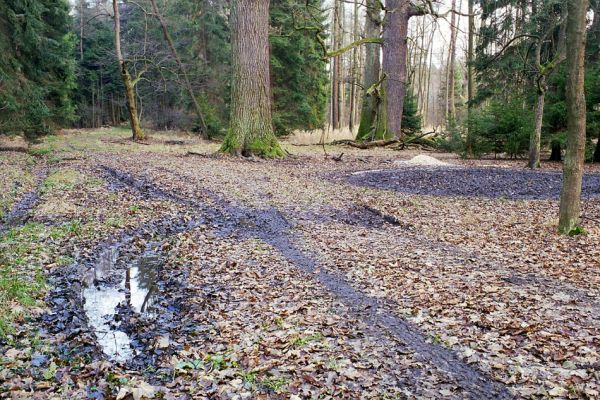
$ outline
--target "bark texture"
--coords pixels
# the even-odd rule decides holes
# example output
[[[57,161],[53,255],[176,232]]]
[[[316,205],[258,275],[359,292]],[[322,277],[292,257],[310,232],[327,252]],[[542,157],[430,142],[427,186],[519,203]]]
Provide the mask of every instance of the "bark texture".
[[[543,118],[545,101],[546,85],[545,77],[542,77],[542,81],[539,84],[537,96],[537,102],[535,114],[535,127],[530,137],[530,146],[529,152],[528,167],[532,169],[540,168],[541,165],[540,160],[541,138],[541,133],[543,125]]]
[[[363,77],[363,84],[364,90],[359,129],[356,140],[368,140],[383,139],[383,133],[378,134],[378,120],[378,109],[380,104],[379,89],[375,86],[379,83],[381,70],[380,53],[381,45],[377,43],[365,44],[365,60]],[[367,0],[367,8],[365,20],[365,36],[368,38],[379,38],[381,31],[381,10],[379,0]]]
[[[386,135],[398,139],[402,137],[402,118],[407,82],[407,42],[408,26],[412,3],[404,0],[387,0],[386,5],[386,13],[384,21],[383,38],[383,62],[382,66],[384,77],[384,102],[386,114],[386,122],[385,127]]]
[[[279,157],[284,155],[275,137],[272,120],[270,74],[269,61],[269,0],[234,0],[232,14],[232,93],[230,129],[220,151],[244,156]]]
[[[570,49],[567,61],[566,97],[568,125],[567,130],[567,140],[565,158],[563,169],[564,173],[560,204],[559,231],[564,234],[570,234],[580,223],[582,181],[585,152],[586,130],[586,105],[584,89],[586,38],[586,17],[588,6],[588,0],[568,1],[568,12],[566,34]]]
[[[120,15],[118,3],[118,0],[113,0],[114,20],[114,25],[115,49],[120,69],[121,75],[125,88],[128,112],[129,112],[133,140],[138,141],[143,140],[145,136],[141,128],[139,120],[135,95],[133,82],[130,74],[128,70],[127,63],[123,56],[121,48],[120,27]]]

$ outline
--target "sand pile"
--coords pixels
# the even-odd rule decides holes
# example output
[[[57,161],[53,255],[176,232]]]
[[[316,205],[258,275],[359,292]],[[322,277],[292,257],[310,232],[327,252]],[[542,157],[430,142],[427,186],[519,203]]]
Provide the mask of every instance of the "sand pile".
[[[452,165],[442,161],[430,156],[421,154],[414,157],[410,160],[402,161],[395,161],[394,164],[400,166],[447,166]]]

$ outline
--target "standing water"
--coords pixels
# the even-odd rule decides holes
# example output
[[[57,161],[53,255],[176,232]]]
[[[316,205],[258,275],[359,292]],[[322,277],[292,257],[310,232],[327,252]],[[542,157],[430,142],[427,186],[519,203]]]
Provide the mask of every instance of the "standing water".
[[[84,309],[88,319],[90,327],[94,330],[98,344],[109,359],[119,362],[124,362],[132,358],[135,354],[129,335],[122,330],[120,324],[116,317],[118,313],[118,307],[123,304],[127,304],[134,312],[145,315],[150,315],[149,310],[153,303],[156,292],[156,284],[157,270],[160,266],[160,258],[152,252],[147,252],[139,259],[137,263],[124,271],[115,267],[118,255],[117,247],[111,247],[102,253],[83,292],[83,296],[85,300]],[[111,280],[117,284],[110,284]]]

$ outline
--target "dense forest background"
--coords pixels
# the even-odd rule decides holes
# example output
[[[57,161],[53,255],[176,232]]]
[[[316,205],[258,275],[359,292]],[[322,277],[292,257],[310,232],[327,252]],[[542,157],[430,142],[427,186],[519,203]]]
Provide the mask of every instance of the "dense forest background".
[[[468,156],[497,155],[520,157],[530,153],[530,165],[539,164],[539,149],[552,150],[551,159],[560,160],[566,142],[565,59],[568,48],[564,42],[566,2],[557,0],[447,0],[422,3],[431,6],[409,19],[406,62],[406,90],[403,108],[403,133],[432,132],[427,143]],[[38,0],[34,1],[10,0],[0,3],[0,46],[3,56],[0,62],[0,133],[22,133],[32,138],[62,127],[93,128],[128,124],[125,93],[114,48],[114,12],[110,0]],[[383,35],[386,11],[378,1],[271,0],[270,8],[270,62],[275,134],[284,135],[299,130],[344,130],[361,140],[386,139],[371,117],[359,131],[359,126],[373,107],[381,109],[380,80],[373,82],[373,73],[382,79],[380,43],[366,43]],[[140,119],[144,128],[195,131],[209,138],[223,137],[228,130],[231,97],[231,7],[228,1],[198,0],[139,0],[120,3],[121,41],[133,81]],[[590,2],[586,84],[588,112],[586,160],[600,161],[600,145],[595,144],[600,134],[600,20],[597,1]]]

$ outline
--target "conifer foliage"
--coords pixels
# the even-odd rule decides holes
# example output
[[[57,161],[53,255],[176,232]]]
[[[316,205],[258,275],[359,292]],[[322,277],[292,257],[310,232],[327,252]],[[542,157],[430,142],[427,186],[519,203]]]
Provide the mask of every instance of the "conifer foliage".
[[[74,35],[71,31],[71,18],[69,14],[69,6],[65,0],[4,0],[0,4],[0,132],[5,133],[23,134],[28,138],[32,139],[41,134],[50,132],[59,126],[73,120],[75,111],[71,101],[71,93],[75,86],[73,53]]]

